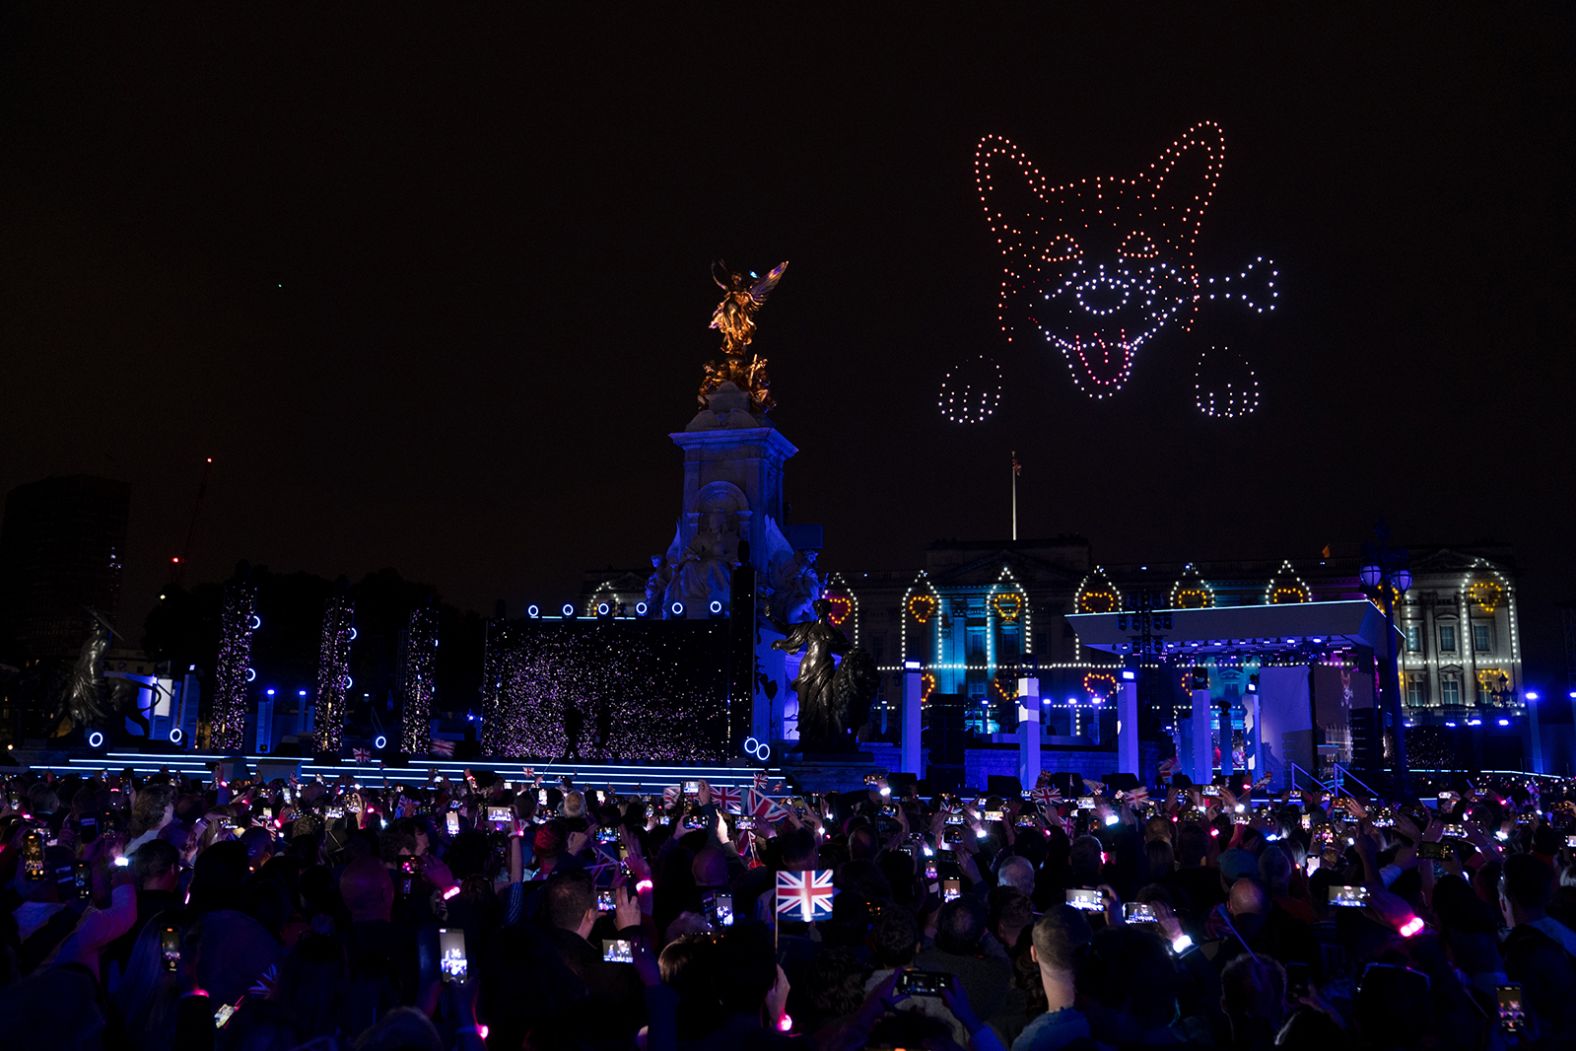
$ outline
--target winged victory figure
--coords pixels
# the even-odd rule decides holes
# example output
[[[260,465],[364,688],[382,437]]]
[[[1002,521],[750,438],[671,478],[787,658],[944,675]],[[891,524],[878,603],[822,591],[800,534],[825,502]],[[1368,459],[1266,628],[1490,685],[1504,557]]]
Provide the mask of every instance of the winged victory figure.
[[[761,412],[769,411],[774,403],[769,393],[770,382],[766,374],[766,360],[748,351],[756,330],[754,316],[780,281],[789,264],[784,260],[763,277],[728,270],[725,262],[713,263],[712,279],[725,294],[714,310],[709,327],[722,333],[724,360],[706,364],[699,402],[705,407],[709,395],[723,383],[730,382],[749,393],[754,407]]]

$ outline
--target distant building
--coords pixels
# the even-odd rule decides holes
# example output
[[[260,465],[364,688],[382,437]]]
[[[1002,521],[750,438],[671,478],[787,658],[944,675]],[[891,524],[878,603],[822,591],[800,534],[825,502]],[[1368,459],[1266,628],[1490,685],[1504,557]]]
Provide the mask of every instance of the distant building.
[[[0,534],[0,648],[21,660],[74,656],[87,636],[90,608],[114,623],[118,610],[127,532],[130,487],[124,482],[83,475],[52,477],[17,487],[7,496]]]
[[[1008,731],[1016,724],[1016,686],[1020,676],[1037,676],[1047,708],[1064,710],[1047,718],[1077,735],[1115,687],[1110,654],[1085,652],[1063,614],[1209,605],[1243,605],[1377,597],[1359,583],[1360,559],[1349,557],[1172,564],[1093,565],[1088,542],[1077,536],[1041,541],[939,542],[928,549],[924,570],[831,574],[826,581],[834,622],[873,655],[883,675],[883,700],[896,704],[905,665],[916,661],[925,674],[924,692],[963,700],[964,724],[982,734]],[[1524,703],[1516,588],[1510,557],[1503,549],[1432,548],[1412,553],[1410,589],[1394,603],[1394,617],[1405,638],[1399,653],[1405,707],[1418,719],[1439,721],[1488,709],[1521,709]],[[1310,656],[1325,643],[1306,639]]]

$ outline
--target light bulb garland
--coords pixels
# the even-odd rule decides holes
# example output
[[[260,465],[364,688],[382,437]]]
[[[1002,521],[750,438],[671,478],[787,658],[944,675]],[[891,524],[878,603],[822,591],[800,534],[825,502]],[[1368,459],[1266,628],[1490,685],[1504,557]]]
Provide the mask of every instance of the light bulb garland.
[[[1011,623],[1017,620],[1024,607],[1024,600],[1022,595],[1015,591],[997,593],[992,596],[991,603],[996,613],[1004,622]]]
[[[1484,615],[1493,615],[1504,599],[1504,590],[1497,581],[1490,579],[1474,580],[1467,588],[1468,596]]]
[[[1103,567],[1097,566],[1081,583],[1075,595],[1074,606],[1077,613],[1100,613],[1119,612],[1122,608],[1122,597],[1107,578]]]
[[[900,629],[899,659],[904,662],[915,658],[910,656],[907,638],[911,619],[924,629],[940,607],[940,598],[926,572],[921,569],[914,582],[904,594],[901,605],[904,615],[899,617]],[[918,657],[939,663],[944,659],[941,631],[934,631],[936,650],[933,658],[921,651]]]
[[[830,622],[835,626],[841,628],[848,624],[853,647],[860,645],[860,628],[859,603],[857,595],[840,572],[834,572],[827,580],[822,597],[832,604],[828,616]]]
[[[938,684],[937,676],[933,672],[927,671],[922,673],[921,678],[921,703],[927,702],[936,689]]]
[[[961,424],[977,424],[986,422],[999,408],[1003,387],[1003,379],[1001,365],[991,355],[981,354],[974,359],[956,365],[944,375],[938,395],[937,404],[941,415],[950,422]]]
[[[1188,563],[1184,568],[1182,576],[1174,583],[1169,596],[1169,604],[1172,609],[1210,608],[1215,605],[1215,595],[1213,587],[1201,578],[1193,563]]]
[[[1266,604],[1306,603],[1312,601],[1312,592],[1304,580],[1298,576],[1290,560],[1284,560],[1266,587],[1264,600]]]
[[[1117,678],[1112,674],[1105,672],[1087,672],[1082,679],[1082,686],[1084,691],[1090,698],[1104,702],[1109,701],[1116,697],[1120,687]]]
[[[320,753],[337,754],[342,747],[348,692],[353,682],[349,672],[350,647],[353,635],[353,605],[348,595],[337,591],[327,602],[322,627],[315,718],[316,747]]]
[[[1235,300],[1260,315],[1275,308],[1278,275],[1272,262],[1259,256],[1238,274],[1200,279],[1195,252],[1198,232],[1221,175],[1226,145],[1219,125],[1205,120],[1190,127],[1148,167],[1134,176],[1084,178],[1051,187],[1028,155],[1007,137],[987,133],[976,146],[974,165],[979,202],[1003,260],[997,299],[997,322],[1009,344],[1023,331],[1038,330],[1045,342],[1064,354],[1076,386],[1094,399],[1104,399],[1121,390],[1131,376],[1139,349],[1174,321],[1189,331],[1202,299]],[[1096,243],[1116,245],[1114,252],[1095,253]],[[949,385],[944,382],[942,402],[945,414]]]
[[[438,642],[436,612],[428,605],[412,610],[406,628],[401,665],[401,751],[409,755],[426,754],[431,748],[430,727],[432,702],[435,691],[435,659]]]
[[[908,613],[918,624],[923,625],[927,624],[936,611],[937,605],[936,599],[930,594],[921,593],[910,597],[907,604]]]
[[[248,702],[248,683],[256,676],[251,667],[252,636],[260,622],[256,615],[256,590],[245,581],[234,581],[225,588],[220,628],[220,643],[215,666],[214,699],[211,711],[209,746],[226,753],[244,749],[244,728]]]

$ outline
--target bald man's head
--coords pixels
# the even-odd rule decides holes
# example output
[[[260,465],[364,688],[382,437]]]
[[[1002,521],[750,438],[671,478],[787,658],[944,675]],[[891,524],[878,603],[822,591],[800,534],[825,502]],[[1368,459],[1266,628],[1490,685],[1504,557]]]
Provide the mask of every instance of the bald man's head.
[[[340,892],[353,922],[390,921],[394,900],[394,888],[388,871],[379,859],[372,857],[361,857],[348,864],[340,878]]]
[[[1255,880],[1243,878],[1233,882],[1229,895],[1228,908],[1232,916],[1263,914],[1267,908],[1267,897],[1264,890]]]
[[[1003,861],[998,871],[998,880],[1001,885],[1009,886],[1029,897],[1033,896],[1035,885],[1035,871],[1033,865],[1022,857],[1013,856]]]

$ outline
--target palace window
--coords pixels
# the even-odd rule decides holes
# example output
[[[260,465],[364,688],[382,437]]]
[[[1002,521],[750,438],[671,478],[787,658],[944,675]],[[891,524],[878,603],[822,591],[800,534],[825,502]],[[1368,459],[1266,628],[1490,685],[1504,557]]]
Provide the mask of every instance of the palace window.
[[[1454,625],[1442,624],[1439,627],[1439,644],[1441,652],[1452,653],[1457,650],[1456,638],[1456,629]]]
[[[1425,702],[1423,686],[1420,676],[1408,675],[1406,683],[1406,704],[1410,707],[1421,707]]]
[[[1415,653],[1420,651],[1421,647],[1420,634],[1420,626],[1416,624],[1408,624],[1405,626],[1406,648],[1407,652]]]
[[[1493,651],[1492,638],[1493,634],[1491,624],[1475,623],[1472,627],[1473,650],[1478,653],[1488,653]]]
[[[1461,683],[1459,679],[1451,678],[1446,678],[1441,681],[1441,691],[1442,703],[1446,706],[1461,706]]]

